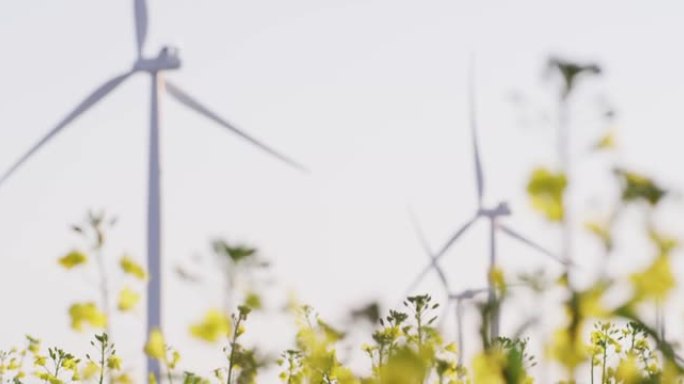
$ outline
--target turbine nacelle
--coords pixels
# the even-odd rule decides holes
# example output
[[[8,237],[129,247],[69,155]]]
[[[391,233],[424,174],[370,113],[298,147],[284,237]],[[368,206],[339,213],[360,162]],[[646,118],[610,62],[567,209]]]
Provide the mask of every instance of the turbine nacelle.
[[[510,216],[512,213],[510,208],[507,202],[500,202],[495,208],[491,209],[483,208],[479,208],[478,215],[487,217],[492,218],[503,216]]]
[[[134,71],[155,72],[179,69],[181,66],[181,61],[176,47],[164,46],[160,51],[157,57],[149,59],[150,58],[140,58],[134,65]]]

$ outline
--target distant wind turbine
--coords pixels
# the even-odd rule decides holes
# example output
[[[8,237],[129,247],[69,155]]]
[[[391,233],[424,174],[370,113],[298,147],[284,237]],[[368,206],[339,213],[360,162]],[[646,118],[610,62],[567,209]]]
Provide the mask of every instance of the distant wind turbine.
[[[477,209],[474,216],[461,226],[435,254],[431,256],[430,262],[418,275],[410,286],[409,292],[413,291],[433,268],[438,273],[440,280],[444,282],[446,278],[437,263],[460,237],[469,230],[474,223],[483,218],[488,220],[490,225],[490,247],[488,289],[488,302],[494,308],[490,323],[489,338],[493,339],[499,336],[499,329],[500,317],[499,312],[494,305],[497,293],[491,275],[497,263],[496,240],[499,231],[550,258],[562,264],[567,265],[567,263],[553,253],[524,236],[515,230],[501,223],[500,218],[512,215],[507,202],[500,202],[492,208],[483,206],[483,200],[485,192],[485,183],[477,133],[476,101],[474,68],[471,62],[468,87],[469,107],[469,120],[471,131],[475,170],[475,180],[478,202]]]
[[[147,289],[147,332],[162,327],[161,310],[162,297],[161,286],[161,207],[160,159],[159,146],[159,93],[165,91],[180,103],[229,130],[243,139],[281,161],[299,170],[306,171],[303,166],[261,142],[239,129],[227,120],[213,112],[176,85],[162,79],[162,72],[179,69],[181,65],[177,50],[164,46],[156,57],[144,57],[144,49],[148,27],[148,16],[146,0],[134,0],[134,5],[137,58],[131,69],[105,82],[89,95],[73,110],[27,152],[12,165],[0,178],[0,187],[35,153],[68,125],[114,90],[132,75],[140,72],[149,74],[151,78],[150,127],[149,155],[148,212],[147,266],[151,277]],[[155,359],[147,358],[147,371],[159,374],[159,367]]]
[[[433,263],[434,262],[433,268],[437,274],[442,287],[446,295],[447,303],[444,308],[444,312],[441,318],[442,323],[450,309],[451,304],[454,303],[456,325],[458,352],[458,365],[463,366],[464,350],[463,317],[463,307],[464,301],[473,299],[477,296],[489,292],[489,288],[466,289],[453,293],[445,273],[441,266],[436,262],[434,254],[414,213],[409,211],[414,229],[424,251]],[[507,287],[515,287],[520,286],[520,284],[507,284]]]
[[[414,213],[411,211],[409,212],[412,224],[422,248],[431,261],[431,266],[434,261],[433,267],[438,276],[442,287],[446,295],[447,304],[444,307],[444,311],[441,317],[441,323],[445,320],[447,314],[450,309],[451,303],[455,301],[455,310],[458,352],[458,365],[463,366],[464,348],[463,325],[463,301],[471,299],[480,294],[488,292],[488,289],[467,289],[456,293],[452,293],[448,280],[444,271],[438,263],[436,263],[435,256],[430,246],[419,222]]]

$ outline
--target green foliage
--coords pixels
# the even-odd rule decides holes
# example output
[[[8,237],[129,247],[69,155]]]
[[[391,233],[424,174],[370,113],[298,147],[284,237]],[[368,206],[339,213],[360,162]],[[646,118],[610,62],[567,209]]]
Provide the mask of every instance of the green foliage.
[[[575,88],[578,80],[583,76],[588,75],[598,75],[602,73],[601,69],[598,65],[593,63],[581,64],[557,57],[551,57],[548,62],[548,69],[559,74],[563,81],[563,85],[561,93],[562,98],[567,98]]]
[[[622,186],[622,199],[626,202],[634,202],[643,201],[652,206],[657,205],[666,194],[666,191],[649,178],[638,173],[621,169],[616,169],[615,173],[618,177]]]

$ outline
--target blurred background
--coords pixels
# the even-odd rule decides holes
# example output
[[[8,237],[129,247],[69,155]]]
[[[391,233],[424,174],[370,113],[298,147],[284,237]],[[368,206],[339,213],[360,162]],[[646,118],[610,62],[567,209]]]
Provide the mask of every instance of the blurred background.
[[[684,86],[684,56],[676,44],[683,31],[680,2],[582,1],[493,1],[479,2],[375,0],[254,0],[250,2],[150,0],[149,56],[164,44],[178,46],[184,67],[166,76],[240,127],[311,168],[310,174],[296,173],[168,98],[162,100],[163,254],[165,275],[164,324],[169,343],[184,351],[187,366],[209,370],[221,359],[221,354],[190,338],[186,328],[206,310],[221,305],[220,284],[210,278],[202,284],[186,284],[173,270],[194,257],[210,257],[210,240],[219,237],[255,246],[271,264],[269,293],[265,298],[268,314],[254,320],[253,341],[271,344],[275,353],[292,343],[289,318],[275,315],[293,293],[335,324],[347,325],[349,311],[376,299],[386,308],[399,304],[413,278],[428,260],[410,224],[409,206],[419,218],[434,249],[443,244],[453,231],[475,212],[476,198],[467,109],[467,77],[470,54],[476,57],[480,140],[490,204],[506,199],[515,213],[507,222],[552,250],[559,250],[559,233],[532,212],[524,187],[533,166],[556,163],[555,113],[558,79],[544,75],[550,54],[602,65],[603,76],[584,82],[572,101],[571,144],[575,177],[572,193],[578,226],[593,213],[601,214],[616,192],[607,166],[616,162],[647,173],[676,193],[658,219],[671,233],[683,235],[678,192],[684,185],[681,169]],[[72,301],[98,297],[86,277],[60,270],[55,259],[83,243],[68,229],[91,209],[103,209],[120,219],[109,235],[108,251],[114,258],[125,252],[144,263],[145,254],[149,77],[137,75],[64,131],[0,188],[0,300],[3,310],[0,345],[20,344],[25,332],[77,351],[87,345],[88,335],[70,332],[66,309]],[[0,171],[7,168],[103,80],[129,68],[135,57],[131,2],[60,1],[0,2]],[[482,221],[442,261],[454,291],[486,284],[488,227]],[[516,243],[500,239],[500,261],[508,276],[545,267],[552,278],[559,267]],[[619,234],[628,241],[608,267],[611,273],[625,273],[649,260],[647,244],[626,229]],[[144,339],[142,305],[135,314],[114,320],[115,333],[125,334],[118,349],[143,361],[139,341]],[[584,271],[580,279],[594,277],[601,245],[577,231],[576,256]],[[523,292],[515,295],[502,329],[514,330],[523,314],[544,307]],[[611,155],[592,155],[588,148],[610,128],[615,130],[619,149]],[[446,300],[433,273],[418,289],[432,293],[437,302]]]

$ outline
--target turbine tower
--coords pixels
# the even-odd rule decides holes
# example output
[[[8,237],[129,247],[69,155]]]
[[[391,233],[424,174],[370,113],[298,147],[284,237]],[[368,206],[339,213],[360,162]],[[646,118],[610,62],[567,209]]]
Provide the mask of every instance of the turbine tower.
[[[220,125],[263,151],[294,168],[305,171],[303,166],[252,137],[206,107],[179,87],[163,79],[163,72],[180,69],[181,63],[177,50],[166,46],[161,49],[156,57],[145,57],[144,50],[148,27],[148,14],[146,0],[134,0],[135,28],[137,58],[131,69],[107,81],[97,88],[70,112],[50,131],[11,166],[0,178],[0,186],[35,153],[68,125],[114,90],[132,75],[138,73],[148,74],[151,80],[150,109],[149,155],[147,231],[147,266],[150,276],[147,289],[147,335],[151,331],[162,327],[161,309],[162,299],[161,262],[161,191],[159,138],[160,120],[159,99],[160,93],[165,91],[178,102]],[[147,371],[159,375],[159,364],[153,359],[147,358]]]
[[[475,78],[473,64],[471,63],[468,88],[469,108],[469,122],[471,131],[475,170],[475,180],[478,204],[475,214],[452,235],[441,249],[435,254],[429,253],[430,263],[418,275],[410,286],[409,292],[413,291],[433,268],[438,274],[443,284],[446,278],[437,263],[460,237],[469,230],[474,223],[481,219],[486,219],[489,223],[490,234],[489,245],[490,246],[488,279],[488,304],[493,308],[490,323],[489,336],[491,340],[499,336],[500,313],[496,305],[497,295],[491,276],[497,263],[497,235],[499,231],[519,242],[562,264],[567,265],[567,263],[556,255],[501,222],[502,218],[510,216],[512,213],[507,202],[503,201],[493,206],[484,206],[483,202],[485,191],[485,181],[477,133],[478,129],[476,111]]]

